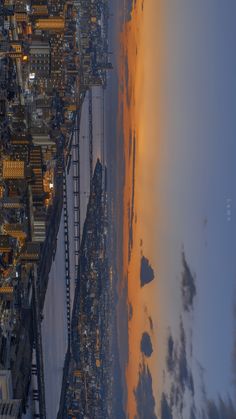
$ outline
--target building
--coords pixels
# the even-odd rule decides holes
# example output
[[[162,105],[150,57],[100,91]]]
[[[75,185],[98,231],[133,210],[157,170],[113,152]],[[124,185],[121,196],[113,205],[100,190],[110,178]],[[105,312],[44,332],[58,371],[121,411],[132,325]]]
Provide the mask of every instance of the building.
[[[22,46],[21,42],[13,41],[12,43],[11,41],[11,46],[14,51],[18,53],[22,53]]]
[[[29,137],[25,135],[13,135],[11,139],[11,144],[13,145],[17,145],[18,147],[18,145],[22,146],[26,145],[30,145],[30,141],[31,142]]]
[[[38,79],[44,79],[48,77],[49,77],[50,71],[50,46],[48,41],[41,41],[33,40],[30,46],[30,55],[29,59],[30,67],[30,71],[31,77],[37,80]]]
[[[23,207],[24,206],[22,202],[20,197],[4,197],[0,198],[0,209],[4,208],[5,209],[19,209]]]
[[[4,99],[0,99],[0,117],[4,117],[6,113],[6,100]]]
[[[25,165],[24,161],[23,161],[3,160],[3,166],[2,171],[3,179],[24,179],[25,177]]]
[[[3,226],[4,232],[10,236],[15,238],[19,240],[25,240],[27,235],[25,231],[24,230],[24,226],[23,228],[22,224],[16,223],[12,224],[4,224]]]
[[[44,96],[38,96],[35,100],[37,110],[38,108],[42,109],[47,108],[51,109],[52,107],[52,99],[50,97]]]
[[[31,187],[32,192],[32,196],[33,206],[37,207],[38,206],[44,206],[44,202],[45,196],[43,184],[43,176],[42,167],[43,163],[42,156],[42,150],[40,146],[35,146],[30,152],[30,163],[33,173],[33,179]]]
[[[11,141],[11,148],[13,152],[14,156],[17,160],[26,161],[24,162],[28,163],[29,157],[29,151],[31,143],[31,138],[30,140],[29,136],[23,135],[13,135],[11,138],[10,143]]]
[[[26,12],[22,11],[23,12],[17,12],[15,13],[15,17],[17,22],[27,22],[28,20],[28,16]]]
[[[17,52],[13,50],[14,51],[9,51],[9,54],[8,52],[9,57],[13,58],[20,59],[22,58],[22,54],[21,52]]]
[[[17,419],[21,417],[21,400],[15,399],[13,399],[12,379],[10,370],[0,370],[0,417],[3,419]]]
[[[32,237],[34,242],[42,243],[45,241],[46,237],[46,223],[45,216],[36,215],[34,218],[33,225],[33,230]]]
[[[64,61],[63,56],[64,58],[64,38],[63,34],[59,33],[52,33],[50,37],[51,55],[51,87],[54,88],[60,89],[61,92],[64,88],[65,72]]]
[[[54,144],[52,140],[48,134],[38,134],[34,133],[36,134],[32,134],[33,144],[36,146],[42,146],[40,147],[46,146],[50,146]]]
[[[10,16],[14,15],[14,10],[13,5],[8,5],[8,7],[3,7],[1,4],[0,9],[0,16]]]
[[[65,22],[63,17],[50,17],[48,18],[41,18],[36,20],[35,24],[35,28],[39,30],[50,31],[60,31],[58,32],[64,31],[65,26]]]
[[[34,16],[46,17],[48,16],[48,8],[47,4],[32,4],[32,7],[31,12],[34,18]]]
[[[9,237],[5,235],[0,235],[0,253],[7,253],[11,252],[12,248],[12,246],[11,246]]]
[[[14,289],[13,286],[0,286],[0,296],[2,295],[9,294],[13,294]],[[0,383],[0,387],[1,389],[1,385]],[[1,369],[0,371],[1,373]]]
[[[37,262],[39,258],[40,254],[40,247],[39,243],[31,242],[27,242],[22,250],[20,257],[21,260],[24,261]]]
[[[1,400],[4,399],[6,399],[5,400],[13,397],[12,388],[12,381],[11,372],[8,370],[0,370],[0,390]]]
[[[4,400],[0,401],[0,417],[3,419],[16,419],[21,418],[21,401],[19,400],[12,400],[8,399],[10,400]]]

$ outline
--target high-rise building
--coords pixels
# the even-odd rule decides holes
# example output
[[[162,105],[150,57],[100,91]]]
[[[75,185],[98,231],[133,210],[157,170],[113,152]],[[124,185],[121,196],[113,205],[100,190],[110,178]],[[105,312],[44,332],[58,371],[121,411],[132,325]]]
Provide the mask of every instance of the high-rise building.
[[[13,286],[0,286],[0,294],[12,294],[14,290]],[[0,383],[0,387],[1,389],[1,385]]]
[[[1,208],[10,209],[18,209],[23,207],[23,203],[21,201],[20,197],[4,197],[0,198],[0,210]]]
[[[64,31],[65,26],[65,22],[63,17],[52,17],[52,16],[48,18],[41,18],[36,20],[35,24],[35,28],[38,29],[48,31],[60,31],[58,32]]]
[[[0,252],[3,253],[7,253],[11,252],[12,248],[10,242],[9,236],[4,235],[0,235]]]
[[[28,16],[26,12],[22,11],[23,12],[17,12],[15,13],[15,17],[17,22],[27,22],[28,20]]]
[[[24,161],[23,161],[3,160],[3,169],[2,171],[4,180],[5,179],[24,179],[25,175],[25,165]]]
[[[17,419],[21,417],[21,400],[12,400],[8,399],[10,400],[4,400],[0,401],[0,417],[3,419]]]
[[[24,135],[16,135],[16,134],[12,136],[11,140],[11,144],[14,145],[18,145],[22,146],[26,145],[30,145],[30,138],[28,136]]]
[[[19,240],[23,240],[25,239],[27,235],[23,228],[22,224],[16,223],[12,224],[5,224],[4,223],[3,228],[5,232],[5,233],[12,237],[16,238]]]
[[[53,144],[53,142],[49,135],[47,134],[41,134],[43,135],[38,134],[34,134],[32,135],[33,143],[36,146],[49,146]]]
[[[43,216],[35,216],[33,224],[33,232],[32,237],[34,242],[37,242],[42,243],[45,241],[46,237],[46,224],[45,217]]]
[[[49,42],[45,41],[41,41],[33,40],[30,47],[30,55],[29,59],[30,65],[30,71],[33,76],[37,79],[38,78],[44,78],[42,79],[49,77],[50,71],[50,47]]]
[[[0,385],[1,393],[0,391],[1,396],[0,398],[3,399],[5,399],[12,398],[13,394],[12,389],[12,382],[11,371],[7,370],[0,370]]]
[[[40,251],[40,245],[39,243],[31,242],[27,242],[22,250],[20,257],[21,260],[32,261],[36,261],[39,259]]]
[[[48,8],[47,4],[32,4],[32,8],[31,11],[33,16],[39,16],[44,17],[48,16]]]
[[[14,10],[12,5],[7,6],[9,7],[3,7],[1,4],[0,9],[0,15],[3,16],[10,16],[14,15]]]
[[[33,206],[38,207],[44,206],[45,194],[43,184],[42,162],[42,150],[40,146],[35,146],[30,152],[30,164],[33,171],[34,176],[33,179],[31,186],[32,194]]]
[[[3,419],[17,419],[21,417],[21,400],[11,398],[13,397],[12,383],[11,372],[10,370],[0,370],[0,417]]]

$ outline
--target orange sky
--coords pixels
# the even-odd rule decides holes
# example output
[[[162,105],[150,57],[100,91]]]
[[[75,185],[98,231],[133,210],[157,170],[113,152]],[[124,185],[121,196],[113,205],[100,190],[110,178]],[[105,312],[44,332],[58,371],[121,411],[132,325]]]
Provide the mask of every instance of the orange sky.
[[[151,335],[154,348],[153,356],[148,363],[153,374],[154,391],[157,396],[158,368],[157,346],[155,331],[160,313],[156,281],[140,289],[140,261],[142,252],[150,261],[156,273],[157,271],[155,264],[153,249],[157,250],[158,243],[155,243],[152,234],[153,229],[157,228],[156,224],[161,218],[155,200],[151,199],[155,186],[154,175],[158,176],[160,162],[157,156],[161,154],[161,143],[164,115],[162,99],[162,83],[164,71],[163,24],[163,13],[161,1],[150,0],[145,2],[137,1],[132,13],[132,19],[125,24],[121,39],[122,50],[119,68],[120,72],[120,87],[121,85],[119,102],[123,104],[123,132],[125,152],[125,175],[124,198],[123,231],[123,281],[128,280],[128,301],[132,304],[133,312],[132,318],[129,322],[129,361],[126,369],[127,395],[127,411],[130,418],[135,416],[136,408],[133,390],[137,386],[139,367],[142,356],[140,352],[140,344],[142,333],[146,330],[150,332],[149,315],[154,321],[154,331]],[[133,246],[130,261],[129,260],[129,222],[132,216],[133,163],[134,141],[130,142],[130,132],[136,139],[135,180],[133,227]],[[127,87],[125,81],[125,57],[127,57],[129,78]]]
[[[225,9],[213,7],[214,1],[189,3],[158,0],[136,0],[130,21],[125,24],[120,38],[121,50],[119,69],[120,105],[123,109],[123,130],[125,161],[125,177],[123,199],[123,248],[121,273],[123,290],[127,287],[128,301],[133,307],[133,315],[129,322],[129,360],[125,366],[127,390],[127,411],[129,418],[134,418],[136,413],[134,390],[138,383],[140,364],[143,360],[140,351],[140,341],[144,331],[150,332],[154,349],[152,356],[144,361],[151,370],[157,415],[162,390],[168,394],[168,374],[164,375],[167,337],[171,333],[178,340],[180,316],[183,316],[181,281],[183,270],[181,254],[184,250],[192,272],[196,274],[198,288],[195,319],[185,316],[186,323],[191,322],[191,346],[201,363],[209,370],[208,385],[213,395],[225,391],[231,377],[230,360],[226,347],[219,345],[219,331],[214,331],[215,346],[218,350],[213,360],[210,348],[212,344],[212,333],[217,317],[219,323],[223,323],[218,307],[222,293],[226,293],[221,279],[226,276],[224,269],[228,268],[229,286],[224,311],[225,324],[232,325],[232,317],[229,313],[232,285],[235,281],[235,269],[230,254],[222,251],[229,248],[228,239],[234,244],[235,236],[223,214],[225,197],[233,197],[235,192],[232,174],[235,168],[232,151],[235,126],[233,114],[235,103],[232,87],[235,81],[234,38],[235,3],[231,1],[231,7]],[[140,262],[142,254],[147,257],[155,273],[155,281],[140,288]],[[211,295],[213,282],[216,296],[216,277],[218,281],[216,301],[212,307],[210,323],[207,295]],[[133,195],[133,165],[134,137],[136,150],[135,163],[135,190]],[[133,245],[130,257],[129,253],[131,220],[133,229]],[[223,351],[228,362],[227,371],[220,363]],[[190,356],[196,380],[199,380],[197,365]],[[150,331],[149,316],[153,319],[154,331]],[[228,347],[232,346],[232,335],[228,333]],[[221,379],[217,385],[216,373],[219,369]],[[128,82],[126,86],[126,58],[128,65]],[[132,215],[132,198],[134,194],[134,211]],[[222,38],[221,24],[226,29]],[[226,108],[222,107],[224,103],[232,103]],[[207,226],[202,222],[209,219]],[[217,181],[221,188],[216,187]]]

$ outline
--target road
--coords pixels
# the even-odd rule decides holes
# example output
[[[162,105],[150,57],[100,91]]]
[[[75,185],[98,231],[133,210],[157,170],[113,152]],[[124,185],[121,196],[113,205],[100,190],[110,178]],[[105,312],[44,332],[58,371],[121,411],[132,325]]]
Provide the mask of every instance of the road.
[[[21,60],[20,58],[16,58],[16,62],[17,74],[18,82],[21,89],[20,96],[20,101],[22,106],[24,106],[25,105],[25,101],[23,93],[23,81],[21,64]],[[12,34],[13,40],[17,41],[19,40],[17,30],[17,24],[16,20],[15,15],[14,15],[10,17],[10,21],[12,26]],[[10,4],[12,5],[13,3],[13,1],[11,0]]]

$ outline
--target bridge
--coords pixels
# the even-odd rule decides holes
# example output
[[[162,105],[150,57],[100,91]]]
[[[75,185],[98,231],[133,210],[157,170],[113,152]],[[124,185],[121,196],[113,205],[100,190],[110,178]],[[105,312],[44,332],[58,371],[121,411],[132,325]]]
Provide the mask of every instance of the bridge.
[[[33,286],[32,305],[33,324],[34,332],[34,343],[36,355],[36,361],[37,381],[38,387],[37,392],[37,396],[39,403],[39,415],[40,419],[45,419],[46,417],[45,389],[44,382],[44,372],[43,355],[42,342],[41,325],[41,321],[40,304],[38,290],[39,289],[38,278],[37,266],[35,264],[34,269],[32,277],[32,288]]]
[[[35,339],[37,379],[38,385],[39,415],[40,419],[46,419],[45,387],[44,386],[44,371],[41,328],[42,314],[51,265],[56,249],[56,240],[62,215],[64,231],[64,249],[65,271],[66,299],[67,327],[68,346],[67,355],[67,362],[70,357],[71,351],[71,314],[72,310],[71,295],[71,254],[69,228],[68,199],[67,177],[71,172],[73,183],[73,229],[75,276],[72,280],[77,280],[78,276],[80,247],[81,239],[81,216],[80,212],[81,206],[80,172],[81,168],[80,158],[80,127],[81,109],[80,107],[75,119],[74,128],[67,149],[68,153],[65,159],[62,158],[58,160],[58,175],[56,179],[56,191],[54,204],[47,232],[47,238],[43,246],[38,269],[34,275],[33,296],[33,304],[34,338]],[[89,166],[90,188],[93,174],[93,154],[94,150],[93,143],[94,138],[93,121],[93,101],[92,88],[87,91],[88,97],[88,130]],[[101,160],[103,164],[105,159],[104,154],[104,89],[102,92],[103,121],[101,137]],[[64,376],[66,376],[66,371],[64,370]],[[62,393],[65,395],[65,388]]]

